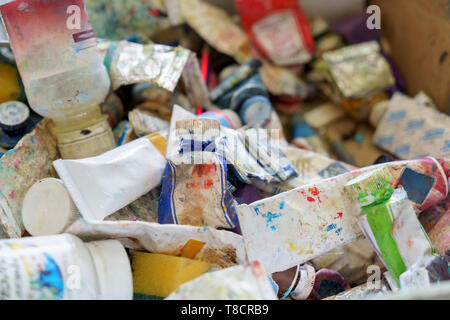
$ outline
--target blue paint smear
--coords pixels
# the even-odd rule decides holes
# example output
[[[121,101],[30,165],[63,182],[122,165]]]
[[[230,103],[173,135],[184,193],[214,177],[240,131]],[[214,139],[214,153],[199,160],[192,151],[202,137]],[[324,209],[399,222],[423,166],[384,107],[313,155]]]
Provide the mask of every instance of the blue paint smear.
[[[285,205],[285,201],[284,200],[281,204],[280,202],[280,210],[283,210]]]
[[[336,234],[339,235],[340,235],[340,234],[343,229],[344,228],[340,228],[336,230]]]
[[[8,155],[11,155],[12,154],[18,150],[18,148],[13,148],[15,149],[12,149],[5,153]]]
[[[332,224],[328,226],[326,231],[328,232],[337,228],[337,225],[336,224]]]
[[[274,231],[276,230],[276,227],[274,225],[270,225],[274,222],[273,220],[282,216],[281,214],[274,214],[270,212],[269,212],[266,214],[260,215],[264,218],[266,218],[266,230],[270,227],[271,230]]]

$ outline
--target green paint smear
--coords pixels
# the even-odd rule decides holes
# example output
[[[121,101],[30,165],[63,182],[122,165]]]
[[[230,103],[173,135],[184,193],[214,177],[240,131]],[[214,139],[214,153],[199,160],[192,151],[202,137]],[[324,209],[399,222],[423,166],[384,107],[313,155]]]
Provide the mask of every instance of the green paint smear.
[[[393,223],[390,216],[388,205],[387,203],[380,205],[367,207],[363,208],[363,213],[365,213],[370,227],[372,231],[386,266],[399,287],[400,287],[400,283],[399,276],[407,270],[406,266],[400,254],[396,243],[391,234],[391,230]]]

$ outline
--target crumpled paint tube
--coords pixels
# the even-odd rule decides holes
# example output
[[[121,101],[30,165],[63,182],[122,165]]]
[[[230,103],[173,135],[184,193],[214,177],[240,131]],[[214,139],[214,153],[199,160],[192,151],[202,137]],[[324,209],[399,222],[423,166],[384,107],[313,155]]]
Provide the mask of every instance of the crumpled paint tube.
[[[223,81],[210,93],[210,97],[213,102],[217,100],[222,96],[230,91],[243,81],[247,79],[255,73],[256,73],[258,69],[262,64],[259,59],[252,59],[239,67]]]
[[[220,121],[211,119],[188,119],[176,121],[176,136],[178,143],[176,154],[171,153],[162,179],[162,189],[159,207],[159,222],[166,224],[179,224],[199,226],[209,226],[233,229],[237,224],[236,203],[226,186],[227,180],[227,164],[224,158],[218,150],[216,139],[220,134]]]
[[[250,260],[259,260],[267,272],[272,273],[285,270],[308,261],[338,247],[354,242],[362,236],[358,221],[360,214],[360,207],[357,201],[353,201],[344,194],[344,185],[358,175],[381,166],[379,165],[348,172],[338,176],[306,185],[254,203],[250,205],[239,205],[238,210],[238,215],[248,254]],[[402,185],[408,195],[409,201],[417,214],[446,198],[448,193],[448,186],[444,172],[438,162],[434,158],[428,157],[416,160],[393,162],[388,164],[389,169],[394,178],[392,185],[396,187]]]
[[[98,239],[120,239],[127,248],[134,249],[140,249],[144,248],[150,252],[164,254],[179,255],[186,243],[190,240],[196,240],[205,243],[204,248],[192,259],[206,261],[211,264],[216,268],[226,268],[234,265],[247,264],[248,262],[242,236],[229,231],[219,230],[209,227],[200,227],[176,225],[166,225],[137,221],[112,221],[88,222],[83,219],[79,219],[65,231],[73,234],[86,241]]]
[[[109,41],[99,42],[99,48],[104,56],[104,63],[111,78],[112,89],[117,90],[120,86],[134,84],[141,82],[149,82],[167,90],[172,92],[175,88],[181,76],[190,55],[191,51],[181,47],[172,47],[164,45],[155,44],[143,45],[126,41],[112,42]]]
[[[169,121],[161,118],[146,110],[135,108],[128,115],[130,123],[133,128],[134,132],[138,137],[142,137],[159,131],[163,131],[169,129]]]
[[[204,39],[213,47],[222,53],[232,56],[236,54],[249,43],[249,39],[243,30],[238,25],[234,23],[232,19],[224,10],[205,1],[195,0],[184,0],[179,1],[180,11],[183,15],[188,25],[191,27]]]
[[[390,184],[394,179],[387,166],[383,166],[360,175],[346,184],[345,189],[350,197],[360,203],[362,212],[359,221],[362,230],[372,244],[398,286],[400,286],[400,276],[411,266],[432,256],[433,248],[412,207],[408,201],[406,192],[402,189],[394,189]]]
[[[0,161],[0,238],[16,238],[21,237],[24,231],[21,214],[23,200],[29,188],[35,183],[44,178],[53,177],[56,175],[51,163],[60,157],[54,137],[50,133],[49,127],[51,122],[47,120],[43,120],[31,133],[26,135],[14,148],[4,154]]]
[[[378,123],[374,138],[375,145],[392,153],[401,159],[408,159],[425,156],[442,157],[450,157],[450,117],[447,115],[436,110],[418,104],[415,100],[401,94],[396,93],[388,103],[386,110]]]
[[[375,41],[371,41],[345,47],[344,48],[324,53],[322,57],[326,63],[333,78],[342,95],[347,98],[363,98],[373,93],[383,91],[394,85],[395,81],[389,65],[385,58],[380,54],[380,45]]]
[[[258,261],[253,261],[249,264],[244,266],[237,266],[218,271],[207,273],[189,282],[182,285],[165,299],[167,300],[259,300],[277,300],[274,292],[268,280],[262,267]]]
[[[159,151],[147,136],[133,141],[96,157],[77,160],[56,160],[53,164],[60,177],[63,181],[82,216],[88,221],[100,221],[147,193],[161,183],[162,174],[166,163],[164,156],[164,150]]]
[[[330,178],[357,169],[357,167],[329,158],[321,154],[306,150],[300,149],[292,145],[290,145],[281,147],[281,150],[292,163],[298,173],[298,177],[292,178],[282,183],[275,182],[267,183],[262,183],[258,181],[253,181],[259,189],[273,195],[290,190],[324,179]]]
[[[245,144],[245,131],[242,132],[234,130],[221,126],[220,129],[220,140],[217,144],[221,153],[226,159],[227,163],[235,172],[240,180],[245,183],[251,183],[253,178],[259,181],[269,182],[278,178],[271,175],[269,172],[271,168],[267,170],[262,165],[258,163],[257,158],[251,153],[250,153]],[[178,151],[175,131],[176,122],[180,120],[192,119],[196,119],[196,116],[178,105],[174,105],[170,127],[167,151],[167,157],[177,156]],[[280,139],[280,146],[282,145],[282,141]]]
[[[265,170],[274,177],[277,181],[282,182],[298,176],[298,173],[289,160],[280,149],[280,145],[276,140],[271,138],[266,129],[251,128],[245,131],[245,144],[248,150],[258,161]]]

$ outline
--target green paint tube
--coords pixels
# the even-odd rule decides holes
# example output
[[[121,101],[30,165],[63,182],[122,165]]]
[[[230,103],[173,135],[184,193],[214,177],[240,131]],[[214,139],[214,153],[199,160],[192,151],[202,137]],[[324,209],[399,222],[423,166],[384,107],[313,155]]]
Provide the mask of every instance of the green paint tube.
[[[359,220],[361,228],[374,247],[376,251],[397,284],[400,288],[400,275],[417,262],[431,256],[433,251],[430,242],[419,221],[412,207],[408,202],[406,192],[402,189],[394,189],[390,184],[395,180],[386,165],[375,170],[364,173],[346,184],[345,189],[353,200],[358,200],[362,208],[362,214]]]

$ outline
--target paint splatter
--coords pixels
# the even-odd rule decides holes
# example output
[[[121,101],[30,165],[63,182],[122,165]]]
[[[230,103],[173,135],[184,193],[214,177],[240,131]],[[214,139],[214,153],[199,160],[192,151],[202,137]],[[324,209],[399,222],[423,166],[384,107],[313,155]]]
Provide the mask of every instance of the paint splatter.
[[[338,212],[337,214],[338,216],[333,218],[336,220],[337,219],[342,219],[343,215],[343,213],[342,212]]]
[[[312,187],[314,188],[310,188],[309,191],[313,196],[318,196],[320,193],[318,189],[316,188],[318,187]]]
[[[340,228],[335,231],[337,235],[340,235],[341,231],[342,233],[343,228],[342,227]]]
[[[261,216],[266,219],[266,230],[270,227],[271,230],[274,231],[276,230],[276,228],[273,224],[274,222],[273,220],[282,216],[281,214],[274,214],[270,212],[266,213],[268,214],[262,214]]]
[[[309,202],[315,202],[315,199],[311,197],[308,196],[307,199]]]
[[[335,224],[331,224],[327,227],[326,231],[329,232],[337,228],[337,225]]]
[[[283,210],[285,205],[285,201],[284,201],[280,203],[280,210]]]
[[[10,198],[13,199],[15,198],[15,190],[12,190],[10,194],[9,195]]]

